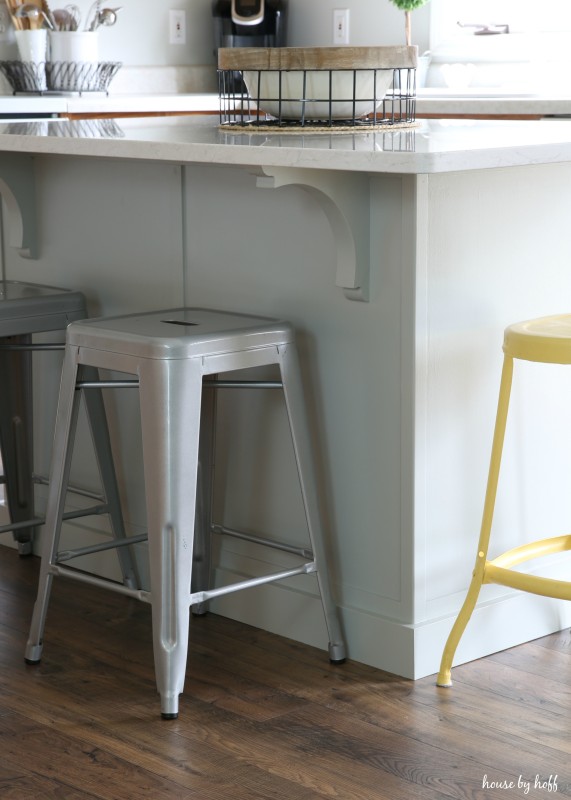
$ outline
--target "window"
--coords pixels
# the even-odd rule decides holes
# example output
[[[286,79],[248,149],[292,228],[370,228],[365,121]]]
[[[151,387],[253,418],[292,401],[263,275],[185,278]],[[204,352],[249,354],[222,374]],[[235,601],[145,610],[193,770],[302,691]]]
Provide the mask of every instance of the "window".
[[[431,62],[427,80],[428,86],[458,89],[500,88],[512,92],[542,92],[547,85],[552,92],[567,91],[568,76],[567,57],[571,43],[571,0],[549,0],[545,4],[533,0],[431,0],[430,33]],[[509,35],[474,35],[476,29],[458,26],[458,22],[470,25],[492,26],[509,25]]]
[[[431,0],[431,42],[432,46],[446,39],[467,33],[457,26],[457,22],[492,24],[509,24],[511,33],[571,33],[571,0],[550,0],[546,3],[539,3],[535,0]]]

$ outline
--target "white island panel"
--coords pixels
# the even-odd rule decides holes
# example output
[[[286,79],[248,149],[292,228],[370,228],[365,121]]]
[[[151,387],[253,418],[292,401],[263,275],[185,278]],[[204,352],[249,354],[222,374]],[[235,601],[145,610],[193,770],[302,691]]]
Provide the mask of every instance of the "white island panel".
[[[563,311],[571,289],[567,211],[571,206],[571,128],[565,123],[429,123],[412,132],[342,137],[230,136],[207,124],[128,124],[117,137],[72,137],[77,128],[53,127],[44,130],[0,127],[0,149],[33,154],[37,198],[39,259],[27,261],[8,248],[4,266],[7,276],[83,288],[97,314],[164,307],[182,302],[288,317],[298,327],[310,410],[318,441],[334,577],[352,657],[413,678],[436,671],[442,647],[467,586],[475,552],[499,378],[503,327],[522,318]],[[566,530],[565,494],[568,442],[564,422],[570,391],[564,369],[525,379],[512,420],[515,436],[507,450],[505,488],[498,510],[497,547]],[[272,397],[255,400],[255,426],[246,417],[249,401],[224,399],[219,461],[222,479],[217,502],[239,524],[299,540],[303,523],[282,409]],[[317,175],[361,175],[364,196],[346,201],[365,208],[370,288],[368,299],[355,303],[337,284],[336,238],[321,195],[298,182],[273,189],[259,179],[264,167],[306,171],[308,187]],[[568,606],[488,587],[459,650],[459,658],[471,658],[554,630],[569,622]],[[219,611],[320,646],[326,641],[317,598],[293,580],[288,587],[265,588],[218,603]],[[130,525],[135,533],[143,526],[141,478],[131,466],[137,429],[131,400],[109,401]],[[250,545],[233,545],[218,554],[218,577],[256,573],[258,555]],[[564,558],[554,558],[547,567],[554,576],[567,568]],[[543,414],[542,389],[556,407]]]

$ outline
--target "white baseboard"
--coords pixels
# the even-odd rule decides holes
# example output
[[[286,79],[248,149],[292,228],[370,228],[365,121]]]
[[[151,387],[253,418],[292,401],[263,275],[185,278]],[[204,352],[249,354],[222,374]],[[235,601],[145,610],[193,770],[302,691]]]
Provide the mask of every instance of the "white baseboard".
[[[406,678],[418,679],[438,672],[442,650],[457,612],[413,625],[353,607],[341,607],[340,612],[347,644],[349,658]],[[454,664],[464,663],[554,632],[571,625],[571,603],[514,591],[493,600],[486,599],[487,587],[483,587],[480,604],[475,610],[459,645]],[[221,597],[212,603],[212,610],[216,613],[324,650],[326,659],[328,638],[320,602],[312,576],[301,576],[288,583],[266,584],[255,588]],[[96,574],[115,579],[121,579],[114,554],[107,552],[77,565]],[[66,535],[77,547],[85,538],[92,542],[100,521],[91,519],[89,524],[66,524]],[[218,569],[216,579],[217,586],[243,579],[246,575],[227,569]],[[135,545],[143,586],[148,586],[145,545]],[[553,564],[546,576],[564,579],[566,565]],[[35,543],[34,551],[39,554],[41,546],[41,533]],[[14,546],[7,535],[0,544]]]
[[[349,658],[400,676],[416,680],[437,673],[444,646],[457,614],[415,625],[410,625],[355,608],[341,607],[341,616],[348,649]],[[460,643],[454,663],[461,664],[539,638],[571,625],[571,603],[522,593],[512,593],[492,602],[482,602],[475,610]],[[213,606],[214,611],[228,617],[326,650],[328,642],[319,598],[289,590],[279,583],[220,598]],[[235,579],[240,576],[225,574],[223,580]]]

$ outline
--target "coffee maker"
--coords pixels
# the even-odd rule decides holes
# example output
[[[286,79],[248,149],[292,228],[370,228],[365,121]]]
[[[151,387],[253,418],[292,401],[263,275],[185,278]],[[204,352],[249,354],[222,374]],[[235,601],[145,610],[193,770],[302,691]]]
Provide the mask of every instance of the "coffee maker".
[[[285,45],[287,0],[212,0],[212,14],[214,21],[216,48],[223,47],[281,47]]]

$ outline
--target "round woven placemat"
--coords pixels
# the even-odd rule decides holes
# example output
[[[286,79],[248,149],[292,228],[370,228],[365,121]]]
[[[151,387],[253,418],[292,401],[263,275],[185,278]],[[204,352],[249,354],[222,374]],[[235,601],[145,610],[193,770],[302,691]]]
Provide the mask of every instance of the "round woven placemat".
[[[402,130],[414,129],[420,126],[420,122],[379,123],[350,125],[321,125],[291,125],[285,126],[260,124],[255,122],[243,124],[223,123],[219,125],[219,130],[243,133],[252,133],[261,135],[269,133],[290,134],[347,134]]]

